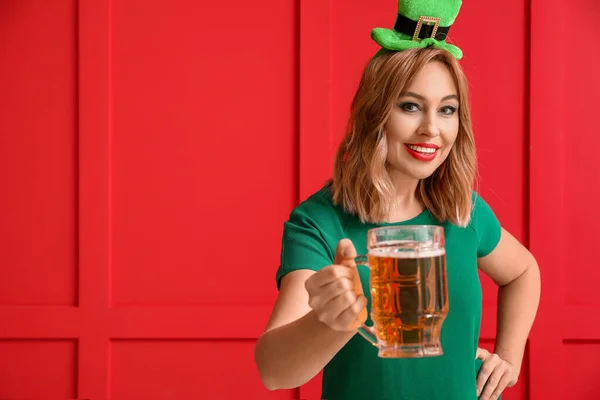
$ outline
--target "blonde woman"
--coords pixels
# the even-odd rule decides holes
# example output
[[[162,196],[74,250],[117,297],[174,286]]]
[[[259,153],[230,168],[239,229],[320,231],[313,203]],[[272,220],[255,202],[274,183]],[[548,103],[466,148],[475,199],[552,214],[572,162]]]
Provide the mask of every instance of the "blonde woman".
[[[446,43],[435,31],[425,38],[410,30],[420,14],[438,16],[439,31],[447,33],[460,7],[460,1],[400,1],[398,18],[394,30],[374,30],[372,36],[383,48],[365,69],[353,102],[347,134],[337,153],[332,181],[293,210],[284,227],[281,261],[277,274],[279,295],[267,327],[256,345],[255,358],[263,383],[271,390],[299,387],[323,370],[322,399],[452,400],[495,399],[518,380],[526,341],[536,313],[540,295],[540,274],[535,258],[510,233],[503,229],[491,208],[473,189],[476,167],[476,153],[468,103],[467,82],[458,61],[462,55],[459,49]],[[357,253],[365,254],[367,231],[377,226],[439,225],[444,227],[450,311],[441,331],[444,356],[407,359],[380,359],[375,348],[357,334],[355,320],[365,321],[370,305],[369,290],[356,290],[353,272]],[[478,269],[489,276],[499,285],[497,340],[494,354],[478,348],[482,299]],[[359,268],[362,287],[368,289],[369,271]]]

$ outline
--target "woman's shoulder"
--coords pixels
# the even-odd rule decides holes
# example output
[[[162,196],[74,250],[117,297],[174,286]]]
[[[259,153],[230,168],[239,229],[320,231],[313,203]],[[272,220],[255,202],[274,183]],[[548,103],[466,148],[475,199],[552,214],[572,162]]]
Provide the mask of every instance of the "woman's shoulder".
[[[300,214],[315,217],[322,217],[322,216],[335,214],[339,211],[337,206],[334,203],[330,184],[327,184],[318,190],[309,195],[306,199],[302,200],[298,205],[293,208],[292,214]]]
[[[477,191],[473,190],[472,195],[472,204],[471,219],[469,225],[475,232],[478,242],[478,257],[482,257],[490,253],[496,246],[500,239],[501,231],[501,225],[499,220],[492,208]]]
[[[318,190],[314,192],[292,209],[288,222],[292,222],[305,224],[325,230],[329,230],[333,228],[338,228],[345,225],[352,216],[344,211],[343,206],[334,204],[332,189],[330,184],[326,184]]]
[[[475,190],[472,190],[472,204],[471,219],[471,223],[477,223],[479,219],[486,219],[490,217],[494,217],[495,219],[495,214],[492,208],[479,192]]]

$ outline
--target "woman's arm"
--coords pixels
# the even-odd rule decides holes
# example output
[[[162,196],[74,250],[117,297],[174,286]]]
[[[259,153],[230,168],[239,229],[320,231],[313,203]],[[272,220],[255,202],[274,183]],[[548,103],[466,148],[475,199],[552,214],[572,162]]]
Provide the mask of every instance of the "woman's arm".
[[[268,390],[296,388],[307,382],[320,372],[323,368],[346,343],[356,334],[356,330],[350,331],[337,331],[333,330],[319,320],[315,312],[309,306],[309,298],[305,285],[305,281],[316,272],[307,270],[299,270],[290,273],[283,277],[280,292],[270,320],[265,331],[258,341],[255,348],[255,360],[263,383]]]
[[[526,342],[536,314],[539,302],[541,281],[539,268],[533,255],[515,238],[506,230],[502,229],[500,241],[494,250],[488,255],[479,259],[478,264],[479,268],[486,274],[499,286],[498,299],[497,331],[495,346],[495,353],[500,359],[509,363],[513,370],[513,375],[510,380],[506,376],[504,380],[510,387],[516,383],[522,363]],[[478,389],[484,383],[478,382]],[[483,375],[490,371],[484,371],[482,366]],[[494,382],[497,386],[500,382]]]
[[[507,231],[503,228],[498,246],[491,253],[478,261],[478,267],[499,286],[498,299],[497,331],[495,349],[495,353],[510,363],[519,370],[521,365],[527,339],[535,317],[539,303],[541,282],[539,269],[536,261],[532,254]]]

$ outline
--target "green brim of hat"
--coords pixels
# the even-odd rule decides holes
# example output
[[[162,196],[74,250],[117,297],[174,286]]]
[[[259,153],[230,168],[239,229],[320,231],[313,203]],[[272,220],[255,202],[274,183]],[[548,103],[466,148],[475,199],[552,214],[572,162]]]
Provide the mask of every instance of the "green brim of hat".
[[[431,38],[427,38],[420,41],[415,41],[409,36],[391,29],[383,28],[374,28],[371,33],[371,38],[383,48],[392,51],[401,51],[413,48],[425,48],[429,46],[446,50],[449,52],[458,60],[462,59],[463,54],[462,50],[456,46],[448,43]]]

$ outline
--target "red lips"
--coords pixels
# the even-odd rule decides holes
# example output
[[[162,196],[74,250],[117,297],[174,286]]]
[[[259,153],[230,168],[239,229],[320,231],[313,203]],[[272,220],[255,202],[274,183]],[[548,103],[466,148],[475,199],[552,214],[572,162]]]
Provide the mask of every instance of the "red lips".
[[[416,146],[424,148],[432,149],[436,150],[431,153],[426,153],[411,149],[408,144],[405,144],[405,147],[410,155],[417,160],[426,162],[433,161],[437,155],[437,150],[440,148],[437,145],[428,143],[418,143],[412,144],[411,142],[410,146]]]

